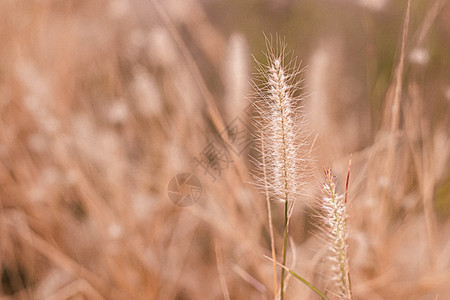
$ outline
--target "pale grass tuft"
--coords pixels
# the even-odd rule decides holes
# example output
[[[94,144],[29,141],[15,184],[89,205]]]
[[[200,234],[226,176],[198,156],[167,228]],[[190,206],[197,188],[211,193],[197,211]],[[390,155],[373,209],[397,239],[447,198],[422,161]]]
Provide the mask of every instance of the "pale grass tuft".
[[[261,161],[255,161],[260,173],[256,178],[257,183],[266,194],[266,199],[270,199],[284,204],[284,238],[281,264],[286,265],[286,253],[290,219],[295,202],[299,197],[309,165],[309,160],[302,150],[307,149],[304,121],[300,112],[301,107],[300,102],[302,98],[298,96],[301,81],[297,78],[301,71],[295,59],[290,60],[285,51],[286,44],[277,38],[275,43],[266,39],[267,47],[267,53],[265,53],[267,64],[257,63],[258,77],[254,84],[257,96],[253,102],[255,109],[258,113],[256,120],[256,144],[261,156]],[[285,269],[282,268],[280,282],[280,299],[284,298],[285,282]],[[272,225],[270,227],[272,250],[272,256],[274,263],[274,273],[276,264],[273,242]],[[268,203],[269,217],[269,225],[272,221],[270,203]],[[274,284],[274,291],[278,286]]]
[[[266,185],[270,192],[271,199],[278,202],[287,202],[292,204],[299,196],[305,175],[307,173],[309,160],[303,150],[306,145],[305,141],[307,136],[300,110],[303,109],[299,102],[303,99],[297,95],[300,82],[297,77],[301,71],[294,59],[290,61],[286,58],[285,45],[282,41],[277,41],[275,46],[267,40],[268,53],[266,53],[267,65],[257,62],[259,78],[253,83],[258,95],[252,103],[259,116],[255,117],[257,130],[256,142],[260,144],[263,139],[265,141],[263,153],[260,146],[256,147],[265,160],[264,167],[260,162],[256,163],[262,174],[265,167],[267,181],[264,183],[264,176],[257,176],[257,181],[264,191]]]
[[[136,99],[136,105],[139,113],[146,117],[151,117],[160,115],[163,111],[163,101],[156,79],[151,74],[147,72],[142,68],[135,68],[133,71],[133,79],[130,88],[133,94]]]
[[[224,71],[225,91],[225,105],[227,117],[232,119],[241,114],[246,108],[247,103],[246,98],[249,88],[248,82],[249,77],[248,48],[247,42],[243,35],[236,33],[231,36],[227,51],[227,57],[225,61]]]
[[[322,213],[321,218],[325,235],[325,239],[329,246],[329,252],[327,257],[331,280],[335,288],[333,292],[337,295],[339,299],[352,299],[351,290],[348,257],[348,238],[347,219],[348,219],[346,203],[344,195],[336,194],[336,187],[333,176],[329,168],[325,174],[325,182],[323,188],[323,197],[321,203],[321,207]]]

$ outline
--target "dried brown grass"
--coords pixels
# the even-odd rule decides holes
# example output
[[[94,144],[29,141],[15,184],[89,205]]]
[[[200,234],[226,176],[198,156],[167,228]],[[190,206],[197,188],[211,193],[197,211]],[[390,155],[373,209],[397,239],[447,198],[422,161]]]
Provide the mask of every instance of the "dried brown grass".
[[[308,99],[313,132],[317,133],[317,168],[332,165],[340,184],[344,183],[349,153],[353,153],[352,177],[349,194],[349,257],[354,299],[445,299],[450,298],[449,148],[449,45],[449,5],[444,1],[413,3],[404,52],[404,67],[401,76],[390,78],[390,69],[396,68],[401,48],[401,34],[406,4],[396,1],[375,12],[347,1],[343,4],[308,1],[303,4],[281,3],[262,4],[251,18],[227,24],[230,12],[241,13],[253,3],[231,3],[227,12],[220,2],[180,1],[6,1],[0,2],[0,233],[1,299],[273,299],[273,264],[263,257],[271,253],[265,198],[250,183],[248,151],[239,155],[229,152],[233,161],[214,182],[193,160],[238,114],[249,125],[247,113],[235,107],[247,107],[244,100],[239,104],[239,93],[245,93],[242,81],[251,82],[243,62],[230,61],[239,54],[227,54],[230,31],[242,31],[235,51],[245,51],[245,40],[253,53],[259,53],[264,40],[257,20],[264,19],[283,35],[282,23],[297,22],[283,17],[287,13],[302,15],[295,38],[288,36],[289,45],[296,49],[296,39],[302,44],[296,53],[310,66],[305,75],[311,95]],[[297,205],[291,219],[292,248],[287,260],[290,267],[322,289],[329,287],[323,274],[324,245],[313,229],[308,206]],[[167,196],[167,183],[179,172],[194,172],[204,187],[199,203],[186,209],[174,206]],[[328,5],[365,15],[360,31],[346,26],[347,12],[336,10],[337,25],[332,31],[324,21],[308,19],[302,12],[326,15]],[[391,108],[389,83],[393,85],[402,83],[393,131],[386,125]],[[282,206],[273,204],[274,245],[283,245]],[[291,279],[285,299],[315,297],[306,287]],[[422,65],[408,55],[416,48],[424,49],[430,58]],[[321,190],[312,179],[308,187],[311,203]],[[229,73],[243,68],[235,81]],[[388,24],[394,33],[383,32],[383,23]],[[321,28],[304,36],[304,28],[316,28]],[[367,41],[361,49],[360,37]]]

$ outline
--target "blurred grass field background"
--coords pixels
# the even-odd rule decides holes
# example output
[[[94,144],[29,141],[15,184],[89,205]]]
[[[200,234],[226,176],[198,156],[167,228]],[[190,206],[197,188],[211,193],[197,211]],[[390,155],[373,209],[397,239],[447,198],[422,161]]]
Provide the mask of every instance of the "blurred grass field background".
[[[264,61],[265,36],[285,38],[288,50],[302,62],[306,112],[311,133],[315,173],[332,166],[342,193],[350,153],[353,157],[349,194],[350,210],[350,267],[354,299],[450,299],[450,113],[450,5],[447,0],[412,1],[401,82],[402,89],[398,127],[393,120],[394,89],[401,83],[396,81],[407,1],[390,0],[265,0],[261,1],[185,0],[102,0],[98,1],[2,0],[0,10],[0,299],[273,299],[272,263],[263,256],[271,254],[265,198],[252,185],[250,156],[257,155],[249,145],[240,154],[229,152],[222,170],[202,168],[196,160],[237,116],[244,126],[244,140],[252,142],[251,80],[256,67],[253,58]],[[310,176],[304,198],[298,199],[291,226],[292,243],[287,260],[292,269],[322,289],[327,290],[322,256],[326,245],[319,239],[311,217],[321,186],[318,176]],[[186,172],[194,174],[202,184],[201,196],[196,204],[185,208],[174,205],[168,197],[168,184],[175,175]],[[290,278],[286,299],[317,299],[311,290]],[[282,205],[273,204],[277,254],[283,235]]]

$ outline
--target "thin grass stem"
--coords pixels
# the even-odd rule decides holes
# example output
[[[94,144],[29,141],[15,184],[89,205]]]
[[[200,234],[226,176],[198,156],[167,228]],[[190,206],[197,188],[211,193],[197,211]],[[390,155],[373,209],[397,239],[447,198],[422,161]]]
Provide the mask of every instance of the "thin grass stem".
[[[273,263],[273,286],[274,299],[276,298],[278,289],[277,286],[276,257],[273,227],[272,210],[271,210],[269,190],[267,183],[267,172],[266,167],[265,156],[264,155],[262,156],[263,168],[263,173],[265,185],[265,193],[268,213],[269,231],[271,243],[271,252]],[[264,137],[265,136],[261,135],[261,149],[262,153],[264,153]]]
[[[311,283],[305,279],[289,268],[284,265],[280,263],[276,262],[276,264],[280,266],[282,269],[283,270],[287,271],[307,286],[323,299],[325,300],[329,300],[329,298],[322,292]],[[270,257],[266,256],[264,256],[268,259],[273,261]]]

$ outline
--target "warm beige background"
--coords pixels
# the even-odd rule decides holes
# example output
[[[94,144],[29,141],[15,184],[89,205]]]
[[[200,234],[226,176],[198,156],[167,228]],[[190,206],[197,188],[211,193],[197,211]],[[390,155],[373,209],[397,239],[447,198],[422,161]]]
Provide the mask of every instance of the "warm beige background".
[[[288,252],[290,266],[324,291],[328,286],[322,261],[325,246],[318,237],[311,215],[320,192],[323,168],[333,166],[341,193],[350,153],[354,153],[350,185],[350,264],[354,299],[450,299],[450,184],[449,161],[450,48],[450,4],[446,1],[412,1],[409,28],[406,43],[398,128],[392,129],[392,108],[396,83],[393,76],[399,61],[406,1],[372,0],[325,1],[258,0],[244,1],[204,0],[120,0],[102,1],[1,0],[0,11],[0,299],[224,299],[273,299],[271,263],[262,255],[271,255],[265,199],[252,185],[250,155],[258,156],[248,147],[239,155],[229,153],[231,161],[214,180],[194,160],[237,117],[251,129],[250,115],[255,116],[246,99],[252,94],[250,84],[255,65],[251,55],[263,61],[264,35],[285,37],[288,49],[302,60],[305,98],[304,105],[314,146],[314,174],[306,185],[305,196],[298,200],[290,229],[294,244]],[[173,205],[166,192],[170,179],[182,171],[195,174],[203,187],[201,197],[195,205],[184,209]],[[305,286],[291,278],[285,299],[318,299]],[[282,239],[282,206],[273,203],[277,252]],[[252,139],[249,130],[242,137]]]

